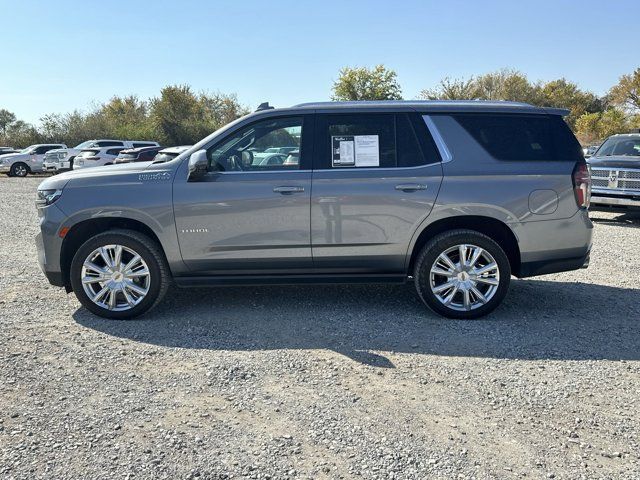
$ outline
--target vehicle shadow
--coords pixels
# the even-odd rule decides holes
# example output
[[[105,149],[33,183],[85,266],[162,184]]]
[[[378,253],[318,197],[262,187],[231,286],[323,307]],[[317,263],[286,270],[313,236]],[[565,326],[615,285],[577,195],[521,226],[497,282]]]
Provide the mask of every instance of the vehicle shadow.
[[[420,301],[411,285],[295,286],[234,287],[172,291],[161,305],[140,320],[126,322],[101,319],[81,308],[72,315],[79,325],[113,336],[154,345],[192,349],[228,350],[309,349],[331,349],[366,365],[393,368],[392,362],[384,356],[384,352],[407,352],[446,356],[485,357],[504,359],[536,359],[581,360],[589,359],[640,360],[640,290],[619,288],[592,284],[535,280],[515,280],[504,303],[487,318],[473,321],[448,320],[431,313]]]
[[[640,228],[640,212],[636,212],[619,214],[615,217],[612,218],[601,215],[597,215],[601,212],[590,212],[590,218],[594,223],[598,224],[602,224],[616,226],[625,226],[633,228]]]

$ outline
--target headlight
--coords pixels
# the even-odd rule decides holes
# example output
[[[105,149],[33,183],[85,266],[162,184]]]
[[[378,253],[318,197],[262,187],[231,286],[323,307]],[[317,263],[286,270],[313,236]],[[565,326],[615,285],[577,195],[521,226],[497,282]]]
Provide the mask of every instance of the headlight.
[[[52,189],[48,190],[38,190],[37,193],[36,206],[46,206],[50,205],[56,201],[62,194],[62,190],[58,189]]]

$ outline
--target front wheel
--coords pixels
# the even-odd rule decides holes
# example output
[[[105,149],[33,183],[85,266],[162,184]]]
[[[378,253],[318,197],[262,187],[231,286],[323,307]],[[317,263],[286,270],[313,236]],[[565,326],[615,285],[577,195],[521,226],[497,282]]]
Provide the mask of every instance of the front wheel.
[[[460,319],[474,319],[488,314],[499,305],[507,293],[510,281],[511,271],[509,261],[505,253],[497,243],[487,236],[473,230],[455,230],[439,234],[424,246],[416,262],[414,272],[415,286],[421,298],[432,310],[446,317]]]
[[[72,287],[79,301],[89,310],[99,316],[112,319],[130,319],[141,315],[155,306],[165,295],[170,279],[169,271],[162,253],[158,245],[148,237],[136,231],[124,230],[113,230],[92,237],[79,248],[72,261],[70,274]]]
[[[26,164],[20,162],[13,164],[11,167],[9,176],[16,177],[26,177],[29,171],[29,167]]]

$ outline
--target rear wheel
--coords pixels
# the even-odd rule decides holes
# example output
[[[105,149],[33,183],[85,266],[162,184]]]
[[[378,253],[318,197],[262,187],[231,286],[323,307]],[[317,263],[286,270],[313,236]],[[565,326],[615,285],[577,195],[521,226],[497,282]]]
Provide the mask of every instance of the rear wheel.
[[[9,176],[16,177],[26,177],[29,172],[29,167],[25,164],[21,162],[19,162],[12,165],[10,171]]]
[[[157,244],[146,236],[138,232],[127,230],[114,230],[97,235],[86,242],[79,248],[72,261],[70,275],[73,289],[79,301],[89,310],[95,314],[109,319],[130,319],[143,314],[155,306],[165,295],[170,279],[169,271],[161,251]]]
[[[422,300],[435,312],[450,318],[465,319],[477,318],[488,314],[500,304],[508,290],[511,272],[508,258],[500,246],[487,236],[473,230],[454,230],[437,235],[424,246],[416,262],[414,276],[416,288]]]

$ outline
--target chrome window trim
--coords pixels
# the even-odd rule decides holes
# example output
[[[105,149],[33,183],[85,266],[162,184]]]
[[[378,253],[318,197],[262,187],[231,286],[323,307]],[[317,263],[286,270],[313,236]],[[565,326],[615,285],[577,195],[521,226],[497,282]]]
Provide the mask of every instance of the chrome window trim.
[[[439,130],[433,121],[430,115],[423,115],[422,117],[425,122],[430,133],[442,158],[442,163],[447,163],[453,160],[453,156],[447,146]]]

